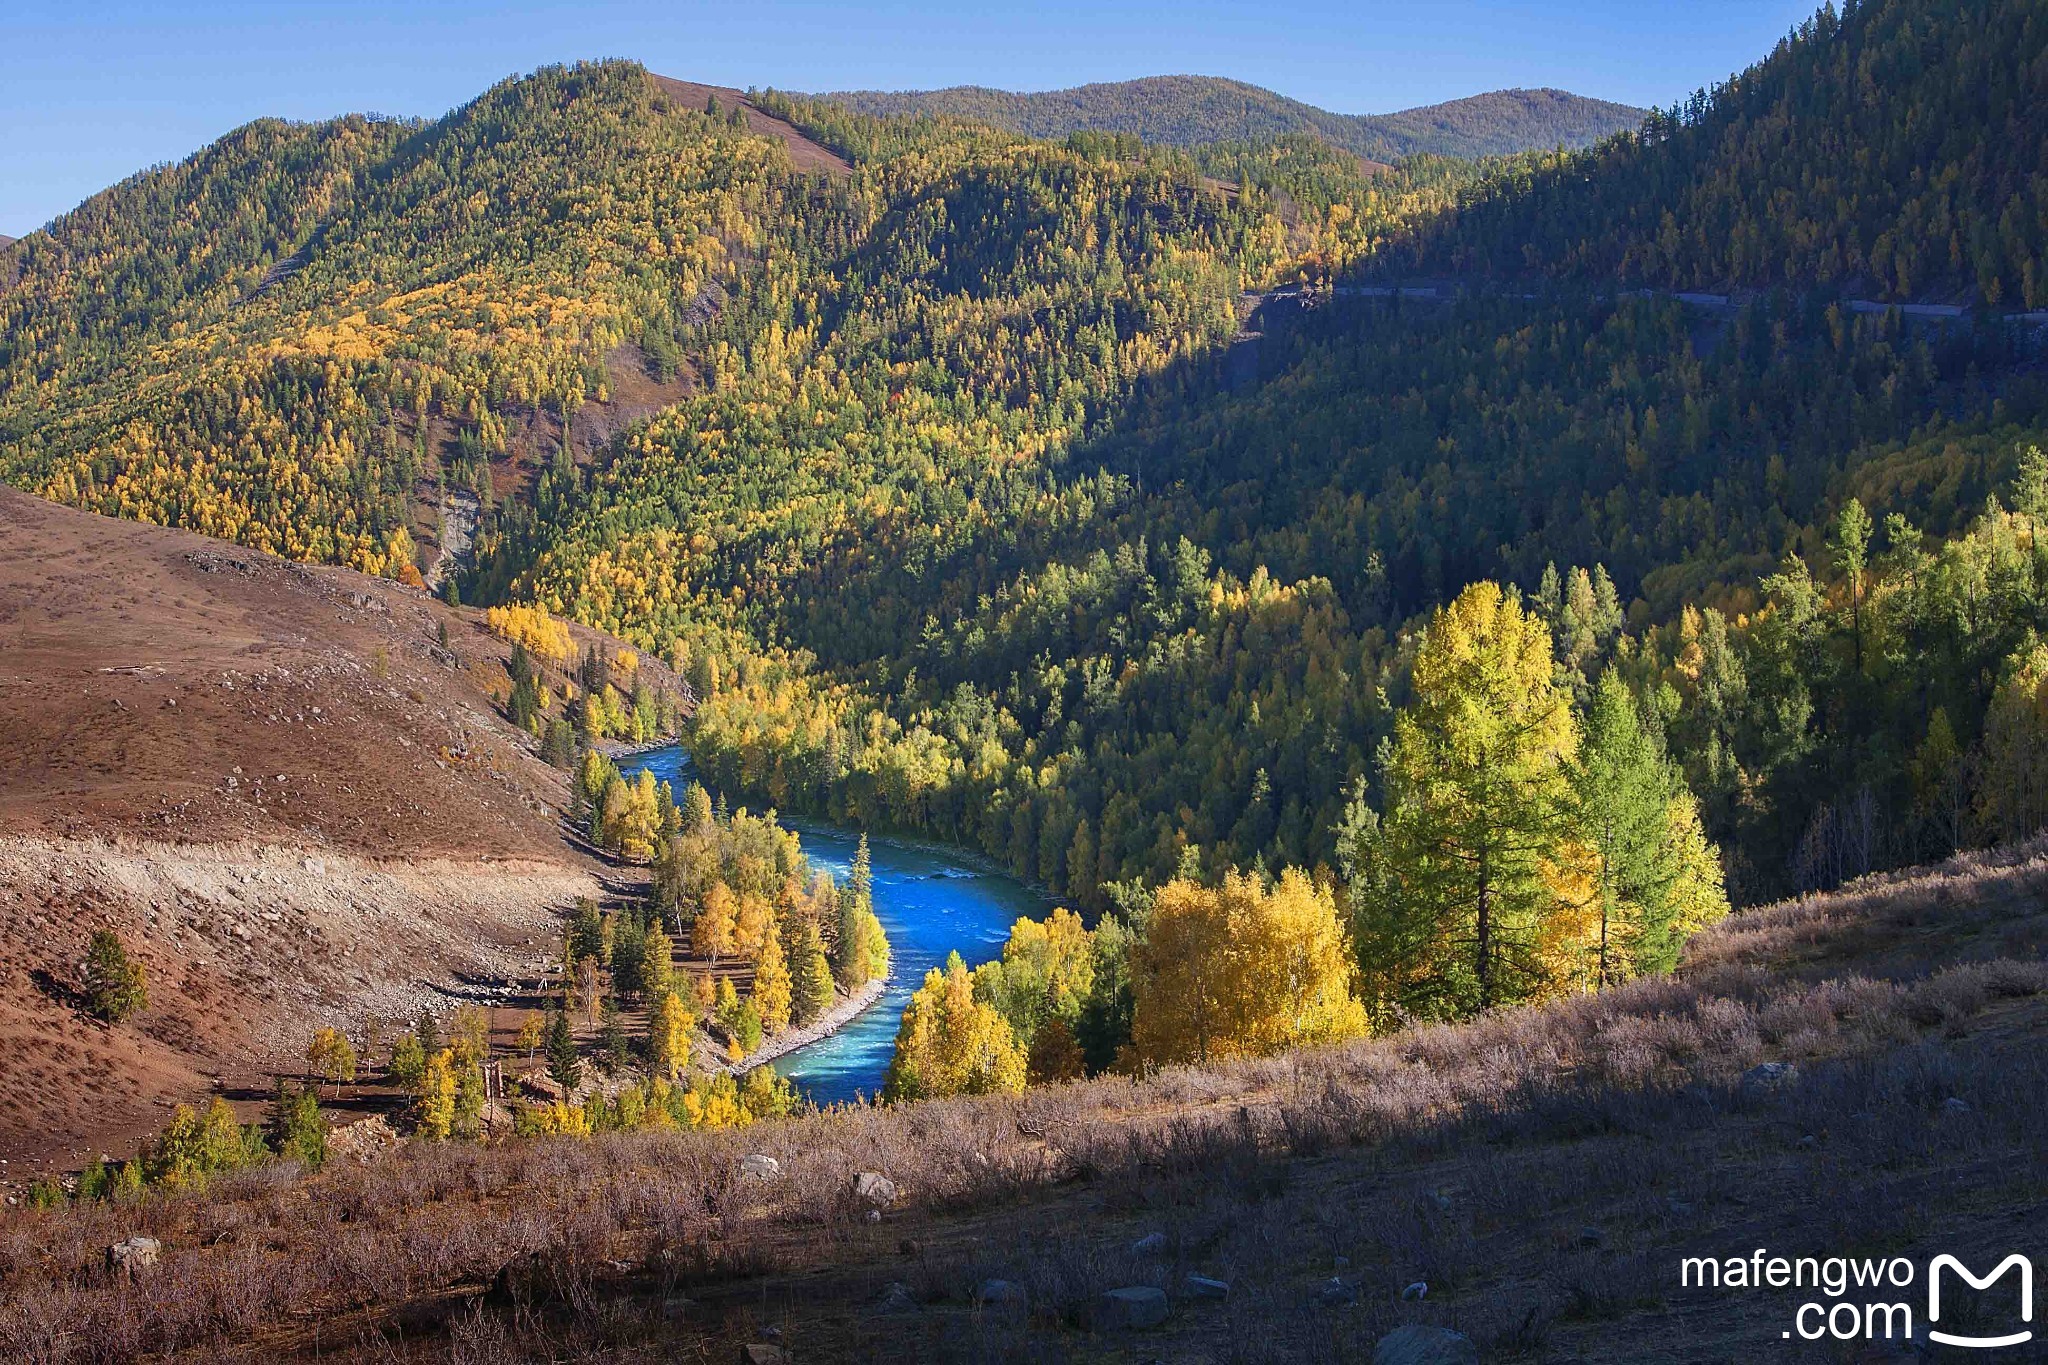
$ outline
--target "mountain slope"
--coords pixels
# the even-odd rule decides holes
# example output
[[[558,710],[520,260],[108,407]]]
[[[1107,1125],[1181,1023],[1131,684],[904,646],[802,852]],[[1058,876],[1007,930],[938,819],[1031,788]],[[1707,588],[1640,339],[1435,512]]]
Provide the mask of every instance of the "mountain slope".
[[[1367,158],[1386,162],[1418,154],[1474,157],[1584,144],[1636,126],[1644,110],[1551,89],[1497,91],[1382,115],[1339,115],[1246,83],[1216,77],[1163,76],[1044,92],[1021,93],[967,86],[920,92],[846,91],[815,97],[878,117],[924,114],[947,115],[1007,128],[1036,137],[1057,138],[1081,130],[1135,134],[1148,141],[1181,146],[1238,141],[1263,141],[1291,133],[1309,133]]]
[[[568,446],[576,415],[611,398],[610,357],[667,385],[680,378],[675,331],[714,328],[724,298],[757,249],[756,225],[806,178],[791,165],[791,141],[823,163],[834,159],[803,139],[754,133],[737,106],[716,117],[679,104],[635,66],[552,69],[500,87],[429,126],[349,118],[318,125],[252,124],[177,166],[145,173],[89,201],[11,251],[22,277],[0,300],[0,477],[96,511],[177,523],[294,558],[333,561],[394,577],[416,571],[414,533],[432,530],[413,500],[467,488],[484,500],[523,490]]]
[[[277,1180],[233,1180],[153,1197],[144,1226],[164,1243],[148,1296],[101,1272],[107,1246],[137,1225],[133,1205],[86,1202],[15,1223],[18,1257],[0,1295],[0,1351],[55,1363],[161,1352],[175,1359],[218,1358],[220,1335],[264,1358],[311,1351],[309,1318],[348,1315],[346,1333],[323,1321],[324,1358],[385,1360],[399,1331],[416,1356],[527,1360],[542,1329],[552,1358],[591,1356],[969,1361],[1072,1358],[1124,1339],[1163,1359],[1371,1360],[1378,1338],[1405,1323],[1454,1327],[1491,1360],[1840,1360],[1839,1343],[1787,1343],[1807,1286],[1716,1291],[1679,1282],[1681,1257],[1903,1255],[1917,1270],[1942,1251],[1982,1270],[2038,1223],[2048,979],[2042,893],[2048,866],[2037,843],[1736,916],[1702,935],[1677,977],[1295,1055],[883,1109],[855,1108],[724,1132],[630,1131],[534,1144],[411,1143],[374,1165],[336,1160],[285,1197]],[[1107,1290],[1159,1287],[1165,1319],[1141,1335],[1089,1329]],[[862,1170],[891,1181],[885,1208],[848,1195]],[[985,1302],[991,1278],[1022,1287],[1030,1312]],[[218,1327],[215,1291],[231,1275],[233,1328]],[[767,1182],[741,1168],[750,1153],[779,1162]],[[2001,1301],[1985,1299],[1978,1324],[2008,1321]],[[1920,1285],[1882,1296],[1921,1306]]]
[[[1705,288],[1826,285],[1905,300],[1944,297],[2009,309],[2048,304],[2048,15],[2027,0],[1869,0],[1812,18],[1764,60],[1671,114],[1658,112],[1640,133],[1588,151],[1511,168],[1472,194],[1395,260],[1422,270]]]
[[[2024,455],[2048,405],[2026,334],[1855,315],[1796,297],[1704,318],[1672,300],[1490,297],[1431,302],[1284,290],[1381,261],[1424,220],[1453,241],[1459,180],[1421,156],[1383,177],[1305,133],[1251,148],[1179,150],[1103,133],[1052,144],[962,120],[877,120],[834,104],[762,94],[745,110],[671,97],[637,68],[614,64],[508,82],[442,123],[404,132],[300,247],[243,251],[241,294],[219,287],[177,318],[139,307],[73,324],[26,312],[11,338],[13,477],[53,495],[265,544],[303,525],[349,532],[281,540],[288,553],[409,570],[408,494],[470,482],[488,495],[463,597],[535,599],[677,663],[708,700],[691,737],[700,768],[735,797],[963,841],[1090,909],[1181,867],[1315,866],[1335,858],[1334,834],[1402,700],[1418,621],[1471,580],[1496,577],[1536,595],[1579,686],[1617,666],[1687,751],[1743,896],[1841,880],[1839,802],[1894,817],[1848,861],[1869,867],[1998,833],[2003,817],[1936,820],[1920,751],[1983,748],[1993,700],[2041,606],[2014,571],[2032,537],[1985,510],[2031,504]],[[1892,155],[1884,120],[1856,90],[1820,83],[1802,150],[1831,159],[1782,170],[1800,184]],[[1851,495],[1883,526],[1884,597],[1842,581],[1833,523]],[[1909,28],[1934,52],[1979,47],[1986,13],[1923,0]],[[675,382],[599,443],[573,441],[632,372]],[[1997,140],[1996,100],[1943,134],[1964,150]],[[1965,176],[1943,201],[1975,222],[2006,211]],[[848,165],[845,175],[798,172],[788,131]],[[1502,180],[1470,202],[1475,223],[1505,199]],[[1795,222],[1826,206],[1779,186]]]
[[[118,1149],[162,1125],[162,1104],[295,1069],[295,1053],[316,1024],[410,1015],[484,980],[530,971],[574,896],[599,894],[599,866],[563,841],[568,784],[499,713],[504,646],[471,614],[375,577],[287,562],[184,532],[90,515],[0,488],[0,775],[0,1043],[15,1082],[0,1091],[0,1146],[19,1178],[34,1158],[75,1169],[89,1141]],[[112,926],[150,970],[152,1006],[133,1023],[110,1029],[84,1017],[68,996],[88,934]]]

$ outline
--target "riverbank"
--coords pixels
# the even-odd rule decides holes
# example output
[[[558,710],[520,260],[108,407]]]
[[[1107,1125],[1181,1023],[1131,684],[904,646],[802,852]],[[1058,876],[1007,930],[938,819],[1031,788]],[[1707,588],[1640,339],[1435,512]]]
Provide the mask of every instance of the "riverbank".
[[[729,1074],[742,1076],[759,1066],[832,1036],[879,1001],[886,992],[887,982],[878,978],[869,982],[847,999],[839,1001],[817,1019],[804,1026],[787,1030],[764,1043],[761,1049],[726,1068]]]
[[[642,756],[678,746],[680,741],[676,736],[637,743],[600,741],[592,746],[598,752],[615,763],[620,760]]]

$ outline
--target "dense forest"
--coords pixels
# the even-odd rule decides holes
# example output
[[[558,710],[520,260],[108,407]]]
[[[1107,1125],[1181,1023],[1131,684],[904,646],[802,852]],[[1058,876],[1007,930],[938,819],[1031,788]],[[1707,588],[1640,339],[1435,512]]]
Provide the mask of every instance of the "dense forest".
[[[1180,998],[1171,944],[1265,934],[1323,964],[1339,932],[1349,981],[1293,1009],[1325,1035],[1611,981],[1623,905],[1628,972],[1667,968],[1683,933],[1715,910],[2035,828],[2048,748],[2040,328],[2002,314],[2039,301],[2041,138],[2026,100],[2048,63],[2048,29],[2027,4],[1876,0],[1819,16],[1727,85],[1585,151],[1477,163],[1416,154],[1379,173],[1311,131],[1239,124],[1192,148],[1113,128],[1042,140],[960,115],[879,118],[843,103],[760,93],[748,105],[843,158],[849,173],[805,172],[736,107],[684,107],[630,63],[550,70],[504,84],[438,123],[253,124],[187,162],[119,185],[14,249],[22,279],[0,296],[0,471],[49,497],[409,578],[437,491],[469,487],[484,505],[474,561],[442,567],[464,601],[529,605],[614,632],[683,673],[699,702],[686,737],[720,797],[961,842],[1044,884],[1097,927],[1026,930],[1032,986],[940,972],[914,1015],[900,1095],[995,1083],[955,1074],[1008,1009],[1000,1079],[1210,1053],[1211,1038],[1136,1007]],[[584,685],[573,713],[528,678],[517,719],[567,762],[576,740],[657,732],[627,688]],[[1519,810],[1502,922],[1474,930],[1448,868],[1491,834],[1468,809]],[[653,858],[670,810],[585,766],[595,837]],[[1540,714],[1546,742],[1446,789],[1475,710]],[[1530,285],[1378,298],[1357,282],[1423,268]],[[1850,288],[1983,305],[1941,322],[1849,307]],[[577,445],[576,415],[652,384],[663,401]],[[1742,284],[1743,298],[1710,308],[1614,285]],[[1049,953],[1099,973],[1048,1006]],[[1484,797],[1492,772],[1528,774],[1515,793]],[[1629,812],[1593,809],[1608,788],[1635,793]],[[667,890],[694,922],[707,890]]]
[[[1086,131],[1132,134],[1150,143],[1190,147],[1237,141],[1266,142],[1291,134],[1310,134],[1337,148],[1385,163],[1420,155],[1478,158],[1585,145],[1637,125],[1646,111],[1553,89],[1497,91],[1381,115],[1336,114],[1243,82],[1200,76],[1161,76],[1047,92],[1017,93],[970,86],[918,92],[847,91],[814,97],[878,118],[939,114],[1053,140]]]
[[[21,279],[0,297],[0,469],[12,483],[94,510],[184,526],[292,557],[328,560],[402,577],[413,567],[409,504],[423,478],[491,494],[486,464],[509,447],[511,429],[543,412],[563,421],[608,393],[604,357],[625,340],[643,340],[672,366],[674,317],[753,249],[752,229],[793,186],[780,149],[700,110],[673,109],[635,67],[553,69],[500,87],[431,126],[350,118],[320,125],[250,124],[181,165],[142,174],[88,201],[15,249]]]
[[[2043,224],[2048,220],[2048,18],[2038,6],[1989,0],[1849,0],[1823,9],[1780,44],[1770,58],[1586,151],[1523,158],[1502,167],[1450,214],[1433,221],[1386,264],[1472,274],[1616,280],[1682,288],[1797,286],[1854,289],[1893,299],[1943,298],[2004,309],[2041,308],[2048,300]]]

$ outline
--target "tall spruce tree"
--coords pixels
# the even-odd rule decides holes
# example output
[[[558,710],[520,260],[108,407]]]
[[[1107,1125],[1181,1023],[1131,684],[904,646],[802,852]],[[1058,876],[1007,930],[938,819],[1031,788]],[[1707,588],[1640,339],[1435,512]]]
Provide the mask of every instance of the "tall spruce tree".
[[[1671,841],[1670,804],[1685,794],[1681,780],[1668,763],[1654,734],[1644,728],[1638,707],[1617,672],[1611,668],[1600,676],[1585,716],[1583,740],[1572,770],[1571,827],[1588,858],[1592,891],[1597,900],[1598,934],[1594,980],[1602,986],[1636,975],[1646,962],[1662,963],[1676,952],[1670,940],[1671,891],[1681,871]]]
[[[830,1009],[834,998],[834,981],[817,928],[807,922],[799,932],[795,961],[792,1013],[793,1021],[799,1025],[809,1024]]]

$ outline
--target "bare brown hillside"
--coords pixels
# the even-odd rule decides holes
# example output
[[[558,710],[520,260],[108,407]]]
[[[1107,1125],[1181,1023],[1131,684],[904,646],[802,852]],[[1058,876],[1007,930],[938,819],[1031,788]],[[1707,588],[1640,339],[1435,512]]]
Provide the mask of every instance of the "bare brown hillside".
[[[26,1160],[76,1165],[87,1141],[119,1146],[161,1125],[167,1103],[252,1078],[300,1047],[313,1024],[401,1014],[540,956],[560,908],[596,888],[597,867],[565,844],[560,821],[568,785],[494,709],[506,689],[502,647],[473,614],[385,580],[294,563],[178,531],[91,516],[0,488],[0,952],[0,1046],[10,1082],[0,1088],[0,1151],[18,1180]],[[111,1030],[83,1016],[68,997],[88,933],[112,925],[148,965],[153,1006],[137,1020]]]
[[[799,171],[813,171],[835,176],[849,175],[852,167],[845,159],[809,138],[791,124],[759,109],[738,89],[700,84],[653,74],[652,79],[660,91],[685,108],[702,111],[714,97],[722,109],[740,108],[750,133],[782,141],[789,150],[793,164]]]

